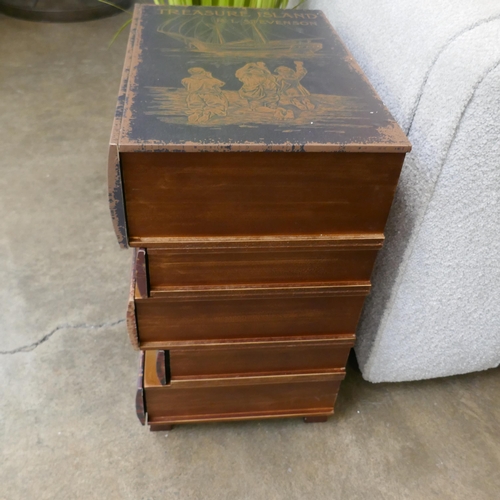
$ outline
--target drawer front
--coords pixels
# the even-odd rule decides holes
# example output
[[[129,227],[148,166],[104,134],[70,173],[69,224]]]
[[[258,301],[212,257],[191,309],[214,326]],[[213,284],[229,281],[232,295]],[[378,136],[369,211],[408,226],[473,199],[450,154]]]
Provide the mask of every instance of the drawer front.
[[[173,349],[169,351],[158,351],[163,354],[158,359],[160,365],[166,367],[165,371],[170,373],[170,380],[174,381],[183,379],[256,375],[327,372],[344,368],[351,348],[354,344],[354,334],[349,335],[342,335],[336,339],[292,342],[261,342],[241,344],[233,343],[226,345],[210,345]]]
[[[259,417],[269,415],[295,416],[301,414],[316,413],[325,414],[332,413],[340,382],[336,381],[319,382],[279,383],[260,385],[222,386],[191,388],[175,388],[171,385],[160,388],[148,388],[144,391],[149,423],[168,421],[197,419],[201,417],[212,418],[237,417],[238,415]]]
[[[147,249],[149,287],[152,295],[172,287],[195,286],[277,284],[303,283],[307,284],[349,281],[354,282],[368,282],[377,253],[382,241],[362,247],[352,245],[340,248],[325,247],[279,248],[275,247],[247,248],[215,248]]]
[[[126,211],[128,237],[131,245],[148,247],[169,238],[210,237],[231,237],[351,234],[370,234],[383,232],[405,154],[371,153],[122,153],[120,157]]]
[[[146,353],[144,377],[144,396],[148,419],[148,423],[184,421],[206,419],[221,419],[225,418],[275,416],[293,416],[303,414],[331,414],[341,381],[344,377],[343,371],[325,374],[298,375],[265,377],[245,377],[221,379],[203,379],[181,382],[172,382],[163,386],[156,375],[155,366],[156,352],[151,351]]]
[[[307,294],[290,289],[286,293],[274,294],[259,291],[240,295],[200,293],[193,297],[158,297],[142,299],[136,297],[135,304],[139,340],[141,348],[167,348],[175,342],[226,339],[252,339],[268,337],[289,337],[346,333],[354,333],[367,291],[354,293],[325,291]]]

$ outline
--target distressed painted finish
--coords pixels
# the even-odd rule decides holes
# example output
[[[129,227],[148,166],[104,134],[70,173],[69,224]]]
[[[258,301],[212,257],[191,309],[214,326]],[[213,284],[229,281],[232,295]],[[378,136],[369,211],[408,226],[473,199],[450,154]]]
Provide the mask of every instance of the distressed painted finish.
[[[170,236],[189,237],[194,233],[170,233],[171,228],[162,221],[156,235],[136,230],[149,219],[169,213],[168,207],[158,208],[134,197],[130,190],[138,189],[137,181],[151,182],[158,187],[163,186],[160,172],[152,175],[148,166],[129,153],[231,153],[223,161],[228,168],[236,169],[242,159],[233,153],[280,152],[300,153],[300,162],[311,167],[320,160],[316,153],[374,153],[379,162],[379,174],[384,175],[385,160],[378,153],[400,153],[399,168],[410,144],[322,13],[318,11],[273,11],[266,9],[249,9],[136,5],[110,144],[109,171],[109,203],[116,234],[121,246],[157,244]],[[270,234],[339,234],[344,231],[361,232],[359,228],[315,227],[311,216],[300,229],[285,228],[285,232],[247,233],[254,237]],[[179,162],[178,157],[170,156],[160,159],[165,174]],[[244,161],[248,166],[262,163],[263,158],[251,156]],[[136,199],[147,214],[137,213]],[[283,159],[273,158],[277,165],[283,164]],[[287,178],[276,170],[276,177]],[[220,230],[210,236],[224,235]],[[124,160],[127,165],[124,179]],[[383,203],[392,199],[392,193]]]
[[[109,176],[110,207],[119,243],[136,248],[126,322],[132,344],[146,353],[136,400],[140,421],[147,419],[151,430],[166,430],[176,423],[244,420],[256,418],[303,417],[306,422],[322,422],[331,415],[365,297],[369,293],[371,269],[384,238],[383,233],[405,155],[412,147],[322,13],[313,11],[136,5],[110,147]]]
[[[124,64],[115,113],[112,127],[109,147],[108,164],[108,195],[110,212],[115,233],[121,248],[128,248],[126,220],[121,173],[119,150],[119,137],[121,130],[122,122],[122,118],[126,102],[126,97],[131,69],[132,51],[136,36],[138,19],[135,15],[131,23],[129,39]]]
[[[265,9],[249,9],[194,7],[166,7],[146,5],[136,7],[137,35],[133,43],[131,70],[119,142],[119,151],[177,151],[196,152],[205,151],[372,152],[407,152],[410,148],[409,143],[321,11],[272,11]]]

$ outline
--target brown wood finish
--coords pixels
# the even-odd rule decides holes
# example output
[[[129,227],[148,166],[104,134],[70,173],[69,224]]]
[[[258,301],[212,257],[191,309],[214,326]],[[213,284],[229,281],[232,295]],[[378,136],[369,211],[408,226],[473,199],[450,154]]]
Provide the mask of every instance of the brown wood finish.
[[[294,342],[278,342],[274,341],[246,343],[209,344],[204,346],[199,345],[173,349],[166,353],[169,360],[170,376],[172,381],[202,378],[216,378],[238,376],[304,373],[323,373],[344,368],[351,348],[354,344],[354,334],[345,334],[327,339],[305,340]],[[162,376],[165,371],[165,351],[159,351],[157,360],[163,367]]]
[[[135,303],[135,297],[139,296],[136,287],[136,271],[137,249],[133,249],[131,277],[126,315],[126,322],[127,330],[131,344],[137,351],[139,348],[139,340],[137,328],[137,323]]]
[[[156,372],[158,379],[163,386],[170,382],[171,378],[170,371],[170,351],[159,350],[157,351],[156,366]]]
[[[147,422],[150,427],[150,431],[157,431],[170,430],[178,424],[218,423],[223,422],[238,422],[256,420],[264,420],[288,418],[303,418],[306,423],[308,423],[305,419],[311,417],[319,417],[321,422],[326,418],[333,416],[334,412],[332,409],[326,416],[324,412],[320,414],[314,409],[309,410],[279,412],[243,413],[231,414],[211,414],[198,416],[166,417],[160,417],[153,422]]]
[[[122,153],[121,160],[129,241],[132,246],[145,246],[143,238],[159,243],[169,238],[243,236],[366,234],[379,234],[383,231],[405,154],[283,153]]]
[[[160,297],[135,300],[139,340],[141,348],[149,348],[148,343],[154,343],[155,347],[167,348],[167,344],[176,341],[191,341],[229,339],[254,339],[268,337],[288,337],[345,333],[354,333],[369,286],[352,286],[346,287],[263,289],[254,290],[189,292],[164,294]]]
[[[144,385],[145,363],[145,353],[141,351],[139,359],[139,373],[138,377],[136,393],[135,402],[136,410],[136,414],[141,424],[145,426],[146,418],[146,412],[144,392]]]
[[[137,414],[143,424],[147,417],[151,430],[169,430],[174,423],[233,421],[261,418],[304,417],[305,422],[323,422],[333,413],[334,404],[365,297],[369,292],[371,275],[405,155],[412,147],[320,10],[289,13],[300,24],[274,24],[269,40],[263,38],[257,43],[235,44],[233,38],[238,24],[253,30],[268,10],[151,6],[141,5],[135,10],[110,143],[108,177],[110,210],[120,246],[136,246],[126,322],[132,345],[145,350],[136,396]],[[196,29],[183,33],[186,24],[207,28],[209,20],[229,21],[213,23],[218,33],[227,30],[230,37],[219,36],[218,43],[207,43]]]
[[[236,286],[270,284],[284,285],[297,283],[306,284],[337,282],[369,282],[372,269],[378,250],[381,246],[382,240],[365,243],[361,241],[341,241],[342,245],[335,240],[328,242],[302,242],[302,246],[282,244],[254,246],[249,247],[242,241],[238,247],[233,245],[228,247],[223,243],[199,245],[197,247],[155,248],[147,249],[150,295],[176,287],[215,286]]]
[[[144,384],[146,404],[148,415],[148,423],[153,424],[187,421],[231,418],[260,418],[264,416],[294,416],[323,415],[332,413],[340,382],[345,377],[342,371],[323,374],[279,376],[267,377],[248,377],[216,379],[202,379],[195,381],[172,382],[168,385],[162,385],[156,375],[156,353],[150,350],[146,355]]]
[[[146,249],[137,249],[135,260],[135,276],[138,295],[141,298],[147,298],[149,295],[148,272],[146,259],[147,259]]]

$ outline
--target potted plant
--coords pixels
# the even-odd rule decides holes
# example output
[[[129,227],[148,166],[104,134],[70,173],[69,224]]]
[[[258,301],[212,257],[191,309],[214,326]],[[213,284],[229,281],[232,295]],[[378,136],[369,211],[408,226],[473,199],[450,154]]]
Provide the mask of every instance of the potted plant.
[[[123,10],[131,6],[132,0],[113,0],[113,4],[96,0],[16,0],[0,0],[0,11],[7,15],[33,21],[56,22],[71,22],[91,20],[116,14],[118,10],[112,7],[117,7]]]

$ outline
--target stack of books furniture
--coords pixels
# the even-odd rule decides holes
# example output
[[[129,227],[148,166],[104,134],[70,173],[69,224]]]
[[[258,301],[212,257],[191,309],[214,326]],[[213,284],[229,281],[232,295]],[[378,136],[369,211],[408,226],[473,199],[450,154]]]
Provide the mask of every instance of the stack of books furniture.
[[[110,209],[120,245],[135,248],[127,321],[131,343],[142,352],[136,404],[139,418],[154,431],[182,423],[302,416],[308,422],[325,421],[332,413],[365,297],[369,293],[371,269],[383,241],[383,232],[405,155],[411,146],[321,11],[137,5],[135,10],[111,141],[109,164]]]

